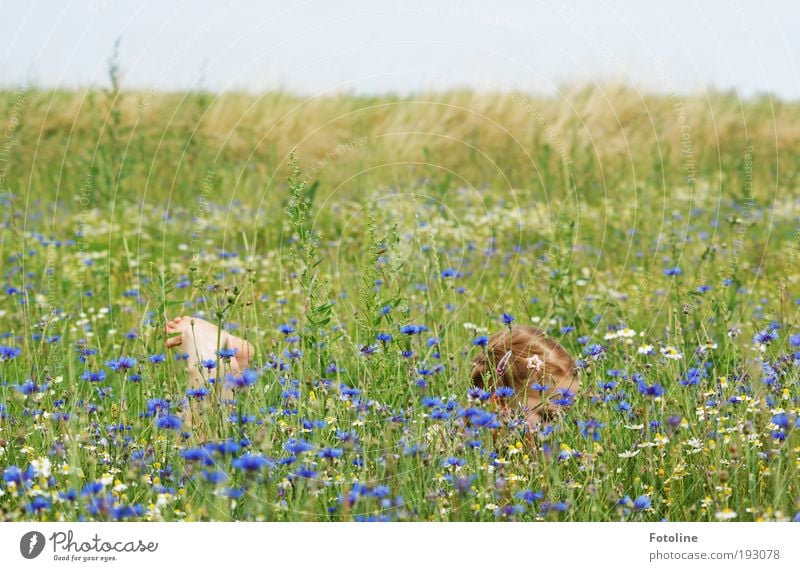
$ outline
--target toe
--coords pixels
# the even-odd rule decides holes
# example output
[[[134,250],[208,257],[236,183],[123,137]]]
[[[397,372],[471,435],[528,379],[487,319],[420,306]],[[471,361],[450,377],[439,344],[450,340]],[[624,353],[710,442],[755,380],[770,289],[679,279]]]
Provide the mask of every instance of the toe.
[[[178,336],[171,337],[166,340],[166,344],[167,348],[173,348],[182,344],[182,336],[180,335],[176,335]]]

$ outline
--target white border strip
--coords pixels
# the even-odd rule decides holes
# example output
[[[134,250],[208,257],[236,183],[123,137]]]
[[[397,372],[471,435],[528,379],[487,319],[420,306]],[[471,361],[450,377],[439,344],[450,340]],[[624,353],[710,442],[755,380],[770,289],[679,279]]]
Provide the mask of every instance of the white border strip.
[[[195,565],[202,569],[229,569],[236,564],[257,565],[251,569],[342,569],[419,564],[431,569],[534,569],[544,565],[576,567],[589,570],[611,568],[615,570],[668,569],[796,569],[800,568],[800,526],[796,523],[647,524],[605,523],[489,523],[381,523],[62,523],[0,523],[0,559],[3,569],[23,570],[96,568],[114,570],[166,569],[168,565]],[[30,532],[39,532],[47,538],[40,555],[33,559],[22,557],[21,550],[30,547],[30,534],[23,548],[22,537]],[[126,549],[145,550],[130,553]]]

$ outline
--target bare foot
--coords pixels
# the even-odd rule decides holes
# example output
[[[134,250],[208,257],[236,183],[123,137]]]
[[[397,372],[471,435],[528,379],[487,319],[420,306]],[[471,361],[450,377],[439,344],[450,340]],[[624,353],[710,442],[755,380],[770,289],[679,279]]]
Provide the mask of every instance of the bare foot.
[[[249,365],[254,352],[253,345],[244,340],[234,336],[224,330],[220,331],[214,324],[199,318],[183,316],[167,322],[166,328],[167,336],[167,348],[181,347],[188,355],[187,364],[193,388],[199,388],[208,380],[207,376],[212,370],[211,362],[216,363],[218,345],[221,353],[227,350],[235,350],[234,355],[229,361],[229,367],[232,372],[244,371]],[[222,377],[223,372],[219,371],[215,375]],[[177,334],[170,338],[169,334]]]
[[[225,373],[236,373],[246,370],[254,353],[252,344],[223,330],[219,330],[217,326],[203,319],[184,316],[168,321],[165,328],[167,334],[166,347],[171,348],[180,347],[187,355],[187,369],[191,389],[209,388],[209,377],[213,376],[221,380],[215,382],[215,393],[222,403],[231,402],[234,392],[225,384]],[[207,437],[203,411],[209,403],[202,403],[190,398],[187,406],[183,408],[183,417],[186,424],[196,429],[202,438]],[[224,357],[220,362],[220,370],[216,370],[218,346],[222,355],[225,350],[234,350],[233,356],[229,358]]]
[[[254,348],[252,344],[223,330],[219,331],[216,325],[199,318],[182,316],[167,322],[166,327],[167,334],[179,334],[167,338],[166,344],[168,348],[180,347],[189,354],[189,362],[190,368],[197,364],[202,365],[203,361],[216,360],[218,343],[220,350],[236,350],[230,364],[240,371],[247,369],[254,352]]]
[[[249,366],[250,361],[254,354],[254,348],[251,343],[241,338],[235,336],[223,331],[223,336],[226,337],[227,348],[231,348],[236,350],[234,357],[240,371],[246,370]]]

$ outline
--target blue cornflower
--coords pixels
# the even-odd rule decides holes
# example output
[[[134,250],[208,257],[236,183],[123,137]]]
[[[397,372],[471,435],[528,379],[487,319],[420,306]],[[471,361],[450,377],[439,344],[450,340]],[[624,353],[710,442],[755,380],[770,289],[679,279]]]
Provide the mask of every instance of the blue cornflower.
[[[482,335],[477,337],[471,342],[475,346],[481,346],[485,347],[488,343],[489,338],[485,335]]]
[[[195,398],[199,400],[202,400],[211,393],[209,390],[210,389],[203,387],[195,389],[187,389],[186,392],[187,397],[191,398]]]
[[[377,345],[363,345],[365,346],[361,347],[360,352],[366,356],[370,356],[380,351],[380,347]]]
[[[346,400],[351,397],[357,396],[361,393],[360,389],[348,387],[345,383],[340,383],[340,393],[343,400]]]
[[[553,511],[561,513],[567,511],[569,508],[569,504],[566,502],[556,502],[552,503],[548,501],[542,503],[540,515],[546,515],[548,512]]]
[[[227,440],[219,442],[209,442],[203,445],[207,448],[224,455],[227,454],[232,454],[237,452],[241,450],[242,446],[239,442],[232,440]]]
[[[514,396],[514,389],[511,387],[507,387],[499,387],[495,392],[495,396],[498,398],[510,398]]]
[[[441,276],[443,279],[447,279],[452,278],[461,277],[461,274],[454,268],[448,268],[443,271],[442,270]]]
[[[230,424],[236,424],[241,425],[254,423],[261,424],[254,415],[249,415],[245,414],[241,415],[234,413],[228,417]]]
[[[483,401],[488,400],[492,395],[491,391],[489,391],[476,387],[472,387],[474,388],[469,389],[467,394],[470,398],[474,398]]]
[[[772,416],[772,424],[776,425],[785,430],[789,427],[789,418],[784,411],[779,413]]]
[[[22,352],[21,348],[0,345],[0,361],[3,361],[13,359],[19,356]]]
[[[225,482],[228,478],[227,474],[221,471],[215,471],[203,470],[202,474],[206,481],[212,484],[217,485]]]
[[[584,347],[583,352],[584,354],[589,356],[594,359],[597,359],[603,356],[606,348],[599,344],[591,344]]]
[[[10,483],[13,482],[19,485],[21,485],[33,479],[35,475],[35,472],[32,465],[29,465],[27,469],[23,472],[19,467],[12,465],[4,469],[3,478],[6,483]]]
[[[209,371],[215,368],[216,368],[216,360],[212,359],[206,359],[202,361],[201,360],[201,365],[205,368],[209,370]]]
[[[770,343],[774,340],[778,338],[778,333],[774,330],[761,330],[755,334],[753,339],[754,343],[766,345]]]
[[[600,441],[601,439],[600,429],[604,428],[605,424],[590,418],[588,421],[578,421],[578,426],[583,437],[590,438],[595,441]]]
[[[418,444],[411,444],[405,446],[404,450],[404,454],[412,456],[420,454],[424,451],[424,447]]]
[[[358,482],[353,482],[351,488],[348,494],[348,502],[352,504],[361,496],[366,496],[368,493],[368,487],[362,483]]]
[[[239,375],[227,374],[226,376],[227,386],[232,388],[239,389],[250,387],[257,381],[258,377],[257,372],[251,369],[247,369]]]
[[[44,510],[48,509],[52,506],[50,500],[42,496],[36,496],[30,503],[27,507],[30,512],[35,513]]]
[[[109,510],[110,517],[115,520],[119,520],[142,516],[144,512],[144,509],[141,504],[134,504],[132,505],[122,505],[112,506]]]
[[[373,488],[371,495],[378,498],[383,498],[391,494],[391,487],[383,485],[378,485]]]
[[[209,465],[213,464],[213,460],[211,451],[203,447],[197,447],[193,448],[188,448],[180,451],[180,456],[185,460],[189,462],[203,462]]]
[[[467,461],[454,456],[452,456],[445,459],[441,462],[442,467],[459,467],[464,465]]]
[[[800,346],[800,333],[796,334],[791,335],[789,339],[790,341],[791,346],[796,347]]]
[[[422,333],[428,331],[428,327],[424,325],[410,324],[409,325],[405,325],[400,328],[400,332],[409,336]]]
[[[786,439],[787,435],[785,430],[780,428],[772,431],[771,434],[772,437],[779,441],[783,441]]]
[[[490,428],[488,429],[498,428],[502,426],[494,414],[489,412],[478,409],[478,412],[469,416],[470,423],[474,426],[482,428]]]
[[[691,368],[686,374],[680,381],[680,384],[684,386],[694,386],[698,384],[703,375],[703,371],[702,371],[697,368]]]
[[[503,312],[501,316],[502,322],[505,324],[510,325],[515,319],[515,317],[511,314]]]
[[[246,453],[232,461],[232,466],[237,469],[247,472],[253,472],[258,471],[266,467],[274,467],[274,463],[261,455],[250,453]]]
[[[75,349],[79,352],[78,358],[80,362],[85,363],[87,360],[87,358],[98,353],[98,349],[91,348],[85,347],[78,347]]]
[[[344,451],[340,448],[334,448],[328,447],[330,448],[324,448],[317,453],[320,458],[333,459],[340,458]]]
[[[438,337],[429,337],[426,341],[426,346],[431,347],[435,346],[441,343],[441,339]]]
[[[125,371],[132,368],[136,366],[137,362],[135,358],[123,356],[115,360],[107,361],[106,364],[112,371]]]
[[[182,425],[182,421],[179,417],[172,415],[166,415],[158,418],[156,422],[156,426],[160,429],[173,430],[179,430]]]
[[[393,336],[391,334],[382,332],[376,335],[376,339],[381,342],[383,343],[387,343],[392,341],[393,340]]]
[[[81,491],[81,496],[85,497],[93,495],[98,494],[103,491],[104,487],[103,483],[99,481],[92,481],[94,482],[89,482],[84,485]]]
[[[311,467],[307,466],[303,466],[298,468],[294,475],[297,477],[307,479],[312,479],[317,476],[317,472],[312,469]]]
[[[651,504],[651,500],[649,496],[643,495],[639,495],[633,502],[633,506],[634,510],[638,511],[642,511],[650,508]]]
[[[299,359],[303,356],[303,352],[299,349],[297,348],[293,348],[295,349],[287,350],[283,353],[285,357],[291,359]]]
[[[83,380],[91,382],[101,382],[105,380],[106,376],[106,372],[102,369],[98,371],[91,371],[87,369],[84,372],[81,377]]]
[[[162,353],[158,354],[151,355],[147,358],[150,362],[155,364],[164,362],[166,356]]]
[[[679,276],[683,273],[680,267],[675,266],[675,267],[668,268],[664,269],[664,275],[669,276]]]
[[[237,351],[237,348],[222,348],[215,353],[222,359],[229,359],[234,357]]]
[[[657,382],[650,386],[645,383],[643,378],[640,379],[637,385],[637,388],[642,395],[647,396],[654,397],[658,397],[662,396],[665,392],[664,388]]]
[[[288,388],[290,389],[283,390],[280,395],[282,399],[289,400],[294,399],[296,400],[300,398],[300,390],[297,388]]]
[[[93,481],[85,484],[82,489],[80,495],[83,497],[85,497],[98,494],[103,491],[104,487],[103,483],[99,481]]]
[[[305,452],[312,451],[315,447],[311,444],[303,440],[294,438],[291,438],[285,443],[284,448],[286,451],[296,455]]]
[[[170,407],[170,403],[164,399],[154,398],[147,401],[147,411],[146,416],[150,417],[154,416],[158,413],[163,412],[167,412]]]
[[[295,332],[297,330],[291,325],[287,324],[283,324],[279,326],[279,331],[284,334],[288,335]]]
[[[31,380],[27,380],[26,382],[21,385],[16,385],[15,389],[22,394],[29,395],[34,393],[38,393],[46,391],[49,386],[48,384],[44,384],[40,386]]]
[[[567,407],[572,405],[574,402],[575,392],[567,388],[558,388],[555,392],[555,398],[551,401],[553,405]]]
[[[614,380],[608,381],[599,381],[597,384],[600,389],[604,391],[612,391],[618,386],[618,382]]]
[[[542,491],[534,491],[528,489],[517,492],[516,497],[530,504],[536,501],[540,500],[544,497]]]

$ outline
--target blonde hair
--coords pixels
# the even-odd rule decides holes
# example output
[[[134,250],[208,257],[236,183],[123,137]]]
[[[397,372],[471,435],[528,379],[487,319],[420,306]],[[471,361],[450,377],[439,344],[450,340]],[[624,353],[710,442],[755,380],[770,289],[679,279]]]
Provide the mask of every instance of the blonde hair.
[[[579,387],[575,360],[561,345],[547,336],[543,331],[531,326],[516,326],[497,333],[490,337],[484,351],[473,359],[472,380],[476,386],[487,389],[495,389],[499,386],[512,387],[520,398],[534,394],[540,395],[551,393],[559,389],[568,389],[574,393]],[[537,392],[530,388],[531,383],[541,383],[549,388]]]

